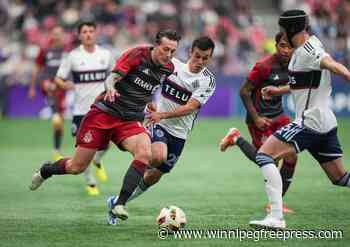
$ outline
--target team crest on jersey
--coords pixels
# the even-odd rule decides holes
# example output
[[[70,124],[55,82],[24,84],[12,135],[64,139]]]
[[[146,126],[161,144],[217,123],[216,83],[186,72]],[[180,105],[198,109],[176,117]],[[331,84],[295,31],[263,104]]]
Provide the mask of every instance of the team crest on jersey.
[[[93,137],[91,131],[87,131],[89,132],[86,132],[83,138],[83,141],[86,143],[90,143],[93,139]]]
[[[105,65],[105,60],[103,59],[101,59],[100,62],[101,65]]]
[[[164,136],[164,132],[162,130],[158,129],[156,129],[156,133],[155,131],[156,136],[160,138]]]
[[[273,76],[273,80],[277,81],[278,80],[280,79],[278,74],[276,74]]]

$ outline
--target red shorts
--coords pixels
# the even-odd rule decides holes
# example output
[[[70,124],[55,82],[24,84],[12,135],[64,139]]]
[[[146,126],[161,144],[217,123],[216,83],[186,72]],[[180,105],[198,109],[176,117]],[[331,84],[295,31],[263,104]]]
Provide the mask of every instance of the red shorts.
[[[85,116],[79,128],[76,138],[76,146],[92,149],[102,150],[106,149],[110,141],[116,144],[121,149],[120,145],[122,141],[129,137],[143,133],[145,133],[149,136],[148,132],[139,121],[126,121],[119,118],[106,113],[99,109],[93,106],[89,112]]]
[[[290,123],[290,119],[289,116],[282,114],[272,119],[272,123],[269,128],[267,128],[263,130],[257,128],[255,124],[248,124],[248,128],[251,135],[254,146],[258,149],[260,148],[267,138],[280,128]]]
[[[50,80],[42,80],[40,83],[40,87],[43,94],[46,96],[48,105],[49,105],[54,113],[56,113],[63,114],[65,109],[65,91],[61,89],[57,88],[57,86]],[[52,88],[50,90],[46,89],[48,88]]]

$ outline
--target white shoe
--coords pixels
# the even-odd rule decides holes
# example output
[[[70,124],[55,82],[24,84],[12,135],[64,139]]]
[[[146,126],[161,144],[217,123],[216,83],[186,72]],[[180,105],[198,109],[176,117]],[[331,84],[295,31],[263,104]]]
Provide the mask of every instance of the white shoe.
[[[42,178],[40,171],[40,169],[38,170],[33,174],[31,184],[29,187],[29,189],[33,191],[40,187],[41,185],[45,180],[46,179]]]
[[[116,205],[111,211],[114,215],[122,220],[127,220],[129,216],[127,211],[126,210],[124,205]]]
[[[280,230],[286,229],[286,223],[284,219],[279,219],[268,215],[262,220],[254,220],[249,222],[249,225],[254,228],[257,229],[282,229]]]

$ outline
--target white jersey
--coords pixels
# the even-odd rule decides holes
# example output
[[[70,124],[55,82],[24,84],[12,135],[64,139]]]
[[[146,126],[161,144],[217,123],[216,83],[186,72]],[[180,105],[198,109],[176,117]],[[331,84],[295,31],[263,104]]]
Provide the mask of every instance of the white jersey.
[[[75,96],[73,112],[73,116],[85,115],[89,110],[95,99],[100,93],[104,91],[104,82],[112,68],[113,64],[111,52],[106,49],[96,45],[94,52],[90,53],[86,51],[82,45],[71,51],[67,57],[62,62],[57,72],[56,76],[61,78],[67,80],[71,73],[75,87],[74,92]]]
[[[172,61],[174,65],[174,73],[168,77],[162,85],[161,96],[158,104],[157,111],[162,112],[172,112],[178,107],[187,103],[190,98],[198,100],[202,106],[204,105],[214,92],[216,84],[214,75],[206,68],[198,73],[190,73],[188,64],[183,63],[177,59],[174,58]],[[174,136],[185,140],[193,126],[199,110],[198,110],[188,115],[182,117],[167,119],[162,119],[159,124],[162,127],[169,133]]]
[[[331,82],[331,75],[329,70],[321,69],[320,67],[320,63],[323,58],[329,55],[325,51],[321,41],[315,36],[311,36],[304,44],[296,49],[293,54],[288,68],[289,72],[291,93],[294,99],[296,116],[294,121],[299,125],[304,126],[320,133],[326,133],[328,132],[337,126],[336,118],[330,107],[330,97],[332,89]]]

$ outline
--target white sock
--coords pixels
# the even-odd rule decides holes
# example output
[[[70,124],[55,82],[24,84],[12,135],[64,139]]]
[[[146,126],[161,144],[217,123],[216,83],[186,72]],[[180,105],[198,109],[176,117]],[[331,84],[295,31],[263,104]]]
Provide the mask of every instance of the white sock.
[[[89,165],[85,170],[83,174],[84,174],[85,181],[87,185],[96,185],[96,180],[91,170],[91,166]]]
[[[281,219],[283,218],[282,201],[282,180],[279,172],[278,169],[275,164],[271,163],[263,166],[261,168],[265,181],[265,190],[267,194],[269,202],[271,203],[271,216],[275,218]]]
[[[101,162],[102,157],[103,157],[107,150],[108,149],[104,150],[97,151],[94,157],[94,161],[96,164],[100,164]]]

